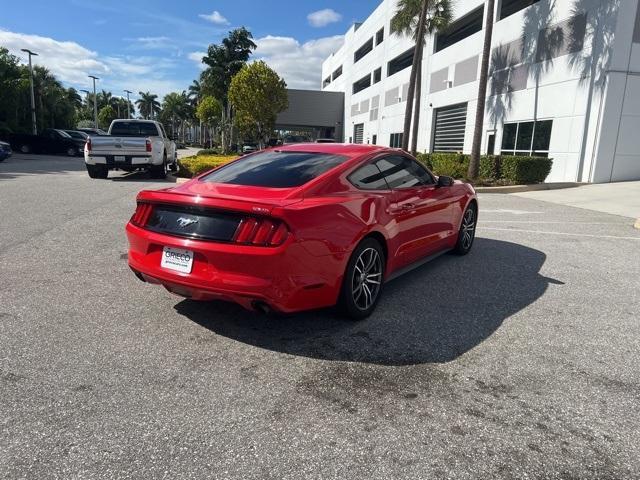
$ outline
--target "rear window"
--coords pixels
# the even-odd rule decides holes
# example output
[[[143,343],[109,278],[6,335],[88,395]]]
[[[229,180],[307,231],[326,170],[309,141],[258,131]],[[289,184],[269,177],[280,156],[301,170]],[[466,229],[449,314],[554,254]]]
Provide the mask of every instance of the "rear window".
[[[257,153],[224,166],[202,178],[203,182],[219,183],[276,188],[288,188],[300,186],[323,174],[346,160],[344,156],[319,153],[299,152],[277,152],[272,151]]]
[[[158,131],[155,124],[143,122],[118,122],[113,124],[110,134],[113,136],[159,136]]]

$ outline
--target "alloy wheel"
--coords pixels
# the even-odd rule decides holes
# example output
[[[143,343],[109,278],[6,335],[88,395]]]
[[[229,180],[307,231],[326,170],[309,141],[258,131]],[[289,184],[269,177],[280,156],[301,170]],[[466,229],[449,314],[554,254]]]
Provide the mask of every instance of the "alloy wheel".
[[[383,268],[381,258],[377,250],[373,248],[367,248],[361,252],[355,263],[351,284],[352,295],[354,302],[358,309],[363,311],[369,309],[375,302],[379,294],[381,285]]]
[[[462,226],[462,247],[466,250],[470,249],[475,235],[475,230],[476,226],[475,219],[475,213],[473,208],[468,208],[464,215]]]

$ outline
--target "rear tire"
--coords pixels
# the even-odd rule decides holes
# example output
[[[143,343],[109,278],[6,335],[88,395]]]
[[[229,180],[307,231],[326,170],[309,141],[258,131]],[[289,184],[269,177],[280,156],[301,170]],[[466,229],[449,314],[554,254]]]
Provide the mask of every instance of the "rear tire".
[[[168,173],[168,168],[166,154],[163,156],[163,161],[162,165],[152,165],[149,169],[150,176],[155,179],[165,179]]]
[[[477,218],[477,207],[475,203],[471,203],[464,212],[456,244],[452,252],[458,255],[464,255],[468,254],[472,247],[474,242]]]
[[[103,165],[91,165],[87,164],[86,167],[90,178],[95,179],[106,179],[108,176],[108,168]]]
[[[78,151],[77,149],[73,147],[69,147],[66,151],[67,156],[69,156],[74,157],[78,155]]]
[[[354,320],[361,320],[368,317],[374,311],[382,293],[386,261],[383,249],[379,242],[373,238],[365,238],[356,248],[349,259],[343,279],[338,306],[343,313]]]

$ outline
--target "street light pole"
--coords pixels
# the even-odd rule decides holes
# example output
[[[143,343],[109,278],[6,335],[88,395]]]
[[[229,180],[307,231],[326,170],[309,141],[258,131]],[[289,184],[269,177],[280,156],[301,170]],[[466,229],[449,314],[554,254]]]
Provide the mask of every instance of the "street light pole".
[[[98,129],[97,105],[96,86],[96,80],[99,80],[99,78],[95,76],[91,75],[87,76],[93,79],[93,83],[94,103],[94,120],[95,128]]]
[[[32,61],[31,56],[37,56],[38,54],[27,49],[21,49],[22,51],[27,53],[29,59],[30,81],[31,107],[32,125],[32,129],[33,135],[37,135],[37,131],[36,114],[35,106],[34,83]]]
[[[128,90],[125,90],[123,91],[127,93],[127,109],[128,119],[132,118],[131,117],[130,112],[130,103],[129,96],[132,92]]]

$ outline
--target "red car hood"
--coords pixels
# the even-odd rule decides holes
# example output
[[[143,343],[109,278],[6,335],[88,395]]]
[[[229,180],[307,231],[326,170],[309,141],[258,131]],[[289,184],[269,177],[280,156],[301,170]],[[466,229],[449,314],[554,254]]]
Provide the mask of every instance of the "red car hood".
[[[143,191],[139,193],[138,200],[143,200],[167,203],[175,203],[206,206],[246,211],[256,213],[268,213],[275,207],[284,207],[303,200],[303,196],[299,187],[291,188],[273,188],[202,182],[196,179],[172,188],[155,191]]]

